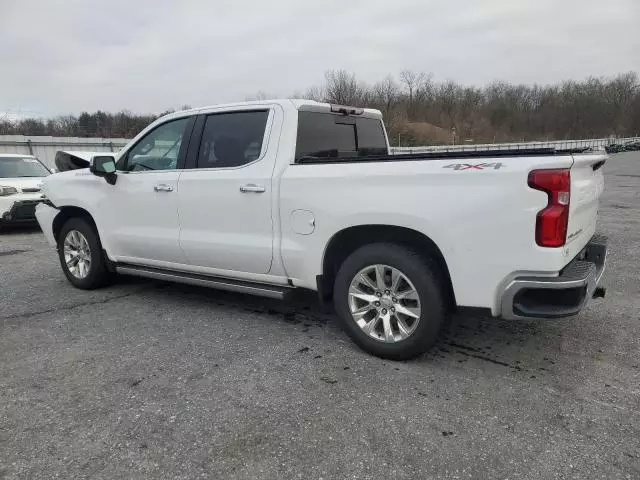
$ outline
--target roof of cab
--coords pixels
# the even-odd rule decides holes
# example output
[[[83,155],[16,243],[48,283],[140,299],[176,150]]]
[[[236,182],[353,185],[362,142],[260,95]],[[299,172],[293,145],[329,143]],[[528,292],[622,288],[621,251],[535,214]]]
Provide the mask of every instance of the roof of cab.
[[[177,117],[182,116],[229,108],[256,107],[275,105],[279,105],[286,109],[294,108],[298,110],[303,109],[311,109],[321,111],[325,110],[330,113],[332,104],[303,99],[273,99],[271,100],[264,100],[240,102],[214,105],[194,108],[168,114],[165,118],[173,116]],[[381,118],[382,116],[381,112],[375,109],[363,108],[362,111],[365,116]]]

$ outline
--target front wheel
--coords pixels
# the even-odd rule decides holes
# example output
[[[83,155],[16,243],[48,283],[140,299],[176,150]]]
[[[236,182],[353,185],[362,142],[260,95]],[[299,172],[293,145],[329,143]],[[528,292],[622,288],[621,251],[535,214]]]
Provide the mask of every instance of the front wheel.
[[[110,277],[103,254],[101,245],[98,235],[93,226],[83,218],[70,218],[62,227],[58,240],[58,251],[61,266],[68,280],[77,288],[88,290],[98,288],[108,283]]]
[[[435,261],[401,245],[379,243],[367,245],[352,253],[341,266],[336,277],[334,289],[334,301],[337,312],[347,333],[363,350],[380,357],[399,360],[408,359],[425,352],[434,344],[447,313],[445,293],[440,271]]]

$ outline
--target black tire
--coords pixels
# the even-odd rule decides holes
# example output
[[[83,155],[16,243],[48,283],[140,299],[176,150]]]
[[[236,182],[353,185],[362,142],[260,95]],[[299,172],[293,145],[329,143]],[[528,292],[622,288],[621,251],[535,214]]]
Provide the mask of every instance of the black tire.
[[[67,220],[63,225],[57,240],[58,244],[58,252],[61,266],[64,273],[71,284],[77,288],[85,290],[92,290],[107,285],[112,279],[112,274],[108,271],[106,261],[104,257],[100,240],[97,232],[93,224],[81,217],[75,217]],[[88,243],[90,250],[90,266],[86,275],[82,278],[75,276],[70,270],[65,260],[64,249],[64,244],[66,236],[73,230],[82,234]]]
[[[413,358],[427,351],[435,343],[448,312],[448,300],[441,270],[433,259],[404,246],[391,243],[377,243],[363,246],[351,254],[340,267],[335,280],[334,291],[334,302],[337,313],[346,332],[358,346],[367,352],[379,357],[396,360],[404,360]],[[369,266],[378,264],[389,266],[401,271],[412,283],[419,297],[421,309],[419,321],[413,332],[408,338],[392,343],[387,343],[373,338],[362,330],[353,318],[349,306],[349,289],[352,281],[357,273]]]

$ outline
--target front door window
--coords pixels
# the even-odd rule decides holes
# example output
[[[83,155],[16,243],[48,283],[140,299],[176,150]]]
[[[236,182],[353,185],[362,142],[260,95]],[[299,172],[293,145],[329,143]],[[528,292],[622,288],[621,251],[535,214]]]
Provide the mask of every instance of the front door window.
[[[121,170],[130,171],[169,170],[175,170],[177,166],[180,149],[182,145],[186,126],[189,118],[180,118],[160,125],[138,141],[132,149],[127,154],[124,160]]]

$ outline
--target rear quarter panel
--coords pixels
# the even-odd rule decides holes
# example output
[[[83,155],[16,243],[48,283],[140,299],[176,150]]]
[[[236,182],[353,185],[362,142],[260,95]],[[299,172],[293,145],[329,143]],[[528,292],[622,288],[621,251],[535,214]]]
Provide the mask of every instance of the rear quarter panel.
[[[497,308],[497,290],[515,273],[541,272],[552,276],[569,261],[564,250],[537,247],[534,233],[536,213],[547,204],[547,194],[530,189],[527,184],[528,173],[535,168],[569,168],[573,162],[570,156],[544,156],[485,159],[366,162],[338,164],[292,165],[283,172],[280,188],[280,211],[282,260],[287,273],[297,285],[315,289],[316,276],[322,273],[322,263],[326,245],[335,234],[346,228],[358,225],[395,225],[413,229],[426,235],[433,240],[443,253],[449,269],[458,305]],[[309,210],[315,218],[315,231],[305,236],[295,233],[291,224],[291,212],[296,209]],[[454,169],[452,164],[477,164],[501,163],[499,167]]]

